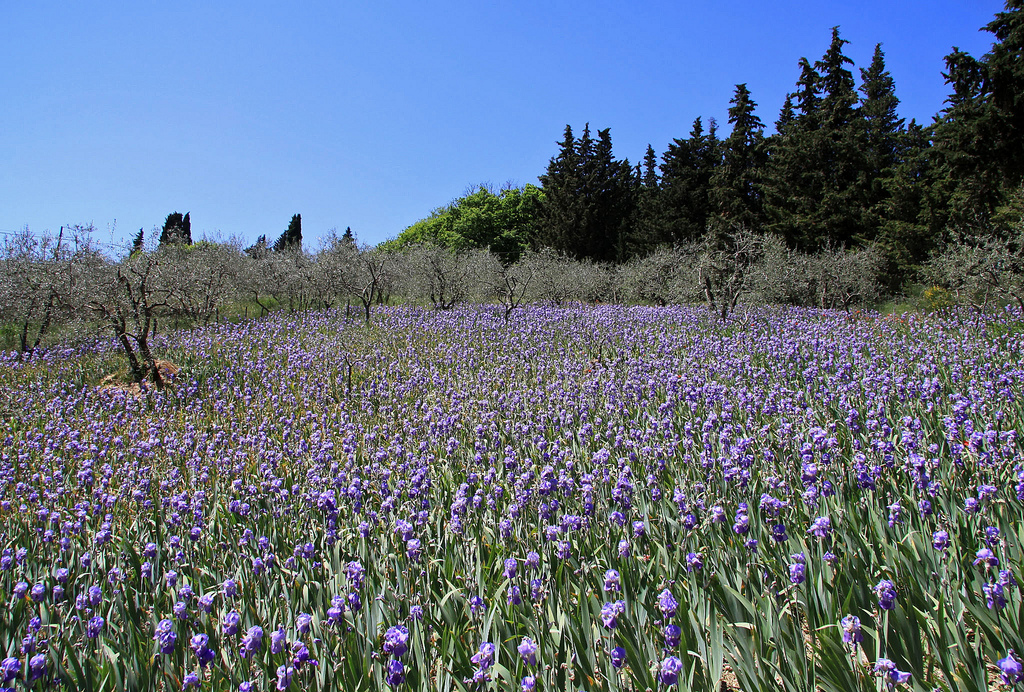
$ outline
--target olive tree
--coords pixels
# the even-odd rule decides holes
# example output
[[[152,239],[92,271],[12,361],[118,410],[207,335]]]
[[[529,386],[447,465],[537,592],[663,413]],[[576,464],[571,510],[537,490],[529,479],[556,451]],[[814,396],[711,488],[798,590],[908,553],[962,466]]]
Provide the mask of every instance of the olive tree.
[[[521,276],[530,276],[530,282],[524,295],[528,300],[548,302],[554,305],[561,305],[576,298],[576,287],[574,273],[574,260],[549,248],[543,248],[538,251],[525,252],[518,261]]]
[[[37,349],[52,330],[77,318],[85,283],[84,275],[90,264],[99,253],[92,239],[93,226],[76,225],[61,229],[58,234],[44,233],[38,236],[26,229],[6,239],[0,249],[0,321],[14,327],[17,346],[20,353],[29,355]]]
[[[696,296],[697,277],[695,273],[696,261],[696,246],[661,246],[646,256],[634,258],[620,267],[618,273],[618,279],[623,297],[630,302],[664,305],[691,302]]]
[[[291,311],[306,309],[317,303],[320,287],[315,278],[319,271],[314,258],[300,248],[293,246],[287,246],[280,250],[275,251],[259,249],[255,252],[247,252],[248,256],[239,275],[239,294],[250,296],[265,315],[275,304],[288,307]]]
[[[469,300],[478,289],[481,250],[451,249],[432,243],[419,243],[404,248],[396,260],[395,274],[401,279],[406,296],[414,300],[428,302],[437,310],[447,310],[462,302]]]
[[[787,247],[784,241],[776,235],[763,238],[763,253],[751,273],[752,291],[765,303],[778,303],[827,309],[849,309],[855,305],[869,305],[881,299],[882,284],[879,280],[883,259],[877,248],[873,246],[848,250],[841,246],[828,246],[811,255]]]
[[[245,257],[239,241],[213,242],[204,240],[193,244],[173,243],[163,244],[158,251],[162,261],[173,270],[165,272],[167,287],[180,314],[192,321],[205,324],[218,315],[221,307],[239,297],[243,286]]]
[[[935,254],[925,268],[925,276],[932,282],[945,288],[957,298],[958,302],[967,303],[979,308],[995,300],[1015,303],[1024,311],[1024,223],[1020,228],[1003,237],[993,235],[974,238],[960,237],[949,243],[939,252]]]
[[[386,290],[394,286],[394,277],[390,275],[391,268],[394,258],[391,253],[381,249],[358,245],[350,239],[331,234],[317,258],[325,281],[337,295],[356,300],[362,305],[366,322],[370,322],[372,305],[381,302]]]
[[[847,250],[841,246],[824,248],[811,256],[811,270],[816,289],[817,307],[824,309],[838,309],[847,310],[856,305],[869,305],[881,298],[881,285],[879,278],[884,258],[875,246]]]
[[[726,231],[709,232],[706,238],[690,251],[695,252],[696,284],[703,293],[708,309],[725,320],[730,312],[734,310],[740,299],[751,287],[750,275],[762,252],[763,237],[739,226]]]
[[[139,383],[150,378],[159,389],[165,384],[153,354],[151,341],[161,317],[172,314],[174,307],[173,282],[169,279],[176,270],[165,254],[157,251],[138,251],[119,261],[111,261],[97,257],[91,264],[85,305],[96,317],[102,326],[112,333],[126,356],[133,379]]]
[[[536,263],[531,261],[532,251],[524,252],[518,262],[506,264],[502,262],[493,253],[485,252],[480,257],[480,282],[484,292],[484,297],[497,300],[502,307],[504,319],[508,322],[513,312],[525,302],[529,302],[532,298],[531,292],[536,270]]]

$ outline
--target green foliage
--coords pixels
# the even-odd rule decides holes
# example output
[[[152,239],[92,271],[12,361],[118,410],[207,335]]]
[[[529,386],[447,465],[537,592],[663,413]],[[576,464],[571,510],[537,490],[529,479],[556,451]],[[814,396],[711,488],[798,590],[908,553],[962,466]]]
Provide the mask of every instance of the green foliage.
[[[481,184],[476,190],[435,211],[427,218],[419,221],[406,229],[394,240],[386,244],[389,248],[397,248],[418,244],[432,244],[454,250],[463,250],[473,248],[489,249],[507,261],[515,261],[523,251],[534,243],[544,193],[537,186],[527,185],[521,188],[506,188],[497,193]]]

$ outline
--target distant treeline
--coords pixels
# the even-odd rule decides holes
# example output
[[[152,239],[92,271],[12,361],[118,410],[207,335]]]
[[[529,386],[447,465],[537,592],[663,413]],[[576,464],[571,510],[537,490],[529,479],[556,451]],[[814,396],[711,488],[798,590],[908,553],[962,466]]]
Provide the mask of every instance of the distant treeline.
[[[795,89],[787,97],[770,135],[745,84],[737,85],[728,115],[729,133],[722,133],[714,120],[696,119],[688,137],[675,139],[659,157],[650,145],[640,165],[614,158],[609,129],[593,133],[588,124],[578,136],[569,125],[538,186],[495,191],[483,186],[403,231],[392,245],[431,241],[452,248],[485,247],[514,257],[521,249],[546,247],[574,258],[619,263],[648,254],[658,247],[684,244],[743,229],[781,238],[790,249],[810,253],[825,249],[874,247],[882,257],[881,274],[890,290],[898,290],[946,242],[1006,235],[1021,221],[1024,162],[1024,1],[1011,0],[984,29],[996,38],[990,51],[978,59],[956,48],[946,57],[944,77],[952,90],[945,107],[930,124],[908,123],[898,116],[898,96],[879,44],[857,80],[837,27],[821,60],[801,59]]]
[[[729,114],[731,133],[721,138],[713,121],[696,120],[689,138],[675,140],[659,160],[650,146],[640,167],[614,157],[609,130],[576,135],[569,126],[539,185],[493,190],[483,185],[375,248],[359,244],[351,230],[330,233],[313,253],[304,247],[299,213],[273,243],[262,236],[249,247],[238,239],[193,241],[190,213],[169,213],[158,237],[140,232],[122,255],[113,258],[96,239],[92,225],[63,227],[59,233],[5,235],[0,243],[0,346],[29,354],[59,338],[103,332],[121,344],[133,378],[161,381],[151,338],[159,328],[290,309],[343,307],[370,322],[372,307],[400,300],[444,310],[469,300],[497,304],[508,321],[525,302],[703,303],[723,321],[742,303],[772,303],[838,309],[876,306],[914,281],[920,285],[922,308],[1014,306],[1024,309],[1024,2],[1013,0],[986,28],[997,40],[981,59],[956,50],[946,59],[950,103],[927,128],[898,118],[895,88],[879,48],[857,84],[837,30],[825,55],[815,64],[803,59],[797,88],[786,100],[774,134],[767,135],[746,86],[738,85]]]

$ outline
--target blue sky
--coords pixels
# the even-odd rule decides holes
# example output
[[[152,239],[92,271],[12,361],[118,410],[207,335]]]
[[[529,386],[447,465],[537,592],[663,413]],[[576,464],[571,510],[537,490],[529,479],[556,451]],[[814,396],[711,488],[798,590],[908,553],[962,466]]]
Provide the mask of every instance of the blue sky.
[[[875,43],[881,42],[901,101],[900,116],[929,122],[949,92],[941,77],[943,58],[955,45],[980,57],[991,45],[991,35],[978,30],[1003,8],[1002,0],[865,0],[841,2],[756,1],[690,2],[603,1],[438,2],[395,0],[319,2],[65,2],[9,0],[0,4],[0,230],[55,230],[63,224],[94,222],[101,240],[119,242],[159,225],[170,211],[191,212],[193,236],[278,237],[294,213],[302,213],[305,246],[312,249],[329,229],[351,227],[361,242],[382,242],[477,184],[534,183],[554,154],[565,125],[610,128],[615,154],[636,163],[650,142],[660,156],[673,138],[686,136],[695,117],[716,117],[727,133],[726,114],[735,83],[748,83],[762,120],[771,125],[798,76],[798,58],[820,59],[837,24],[857,68],[868,66]]]

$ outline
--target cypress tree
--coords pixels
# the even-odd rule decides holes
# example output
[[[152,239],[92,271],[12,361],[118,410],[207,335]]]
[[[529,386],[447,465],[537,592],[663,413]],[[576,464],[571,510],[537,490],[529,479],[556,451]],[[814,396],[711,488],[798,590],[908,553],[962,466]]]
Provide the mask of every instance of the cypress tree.
[[[273,248],[274,252],[291,251],[301,251],[302,247],[301,214],[294,214],[287,228],[275,242]]]
[[[186,244],[190,245],[193,243],[191,229],[191,225],[190,212],[188,212],[182,217],[181,234],[182,239]]]
[[[847,42],[839,36],[838,28],[834,28],[830,45],[824,56],[812,66],[805,58],[800,61],[801,73],[796,92],[788,99],[778,126],[778,132],[767,145],[770,162],[766,172],[764,190],[769,229],[783,236],[791,246],[812,251],[824,246],[848,245],[863,238],[866,197],[863,160],[853,75],[847,67],[853,62],[841,52]],[[798,113],[793,117],[787,112],[795,99]]]
[[[808,155],[819,126],[820,87],[821,77],[805,57],[798,62],[801,71],[795,92],[788,95],[776,124],[776,133],[765,141],[767,163],[761,185],[766,230],[784,238],[789,246],[806,249],[815,245],[815,233],[810,225],[818,200],[813,192],[817,184],[815,162]]]
[[[628,160],[616,161],[613,156],[609,129],[599,131],[597,141],[593,140],[588,123],[578,141],[573,138],[571,127],[567,126],[559,154],[549,162],[547,173],[540,177],[544,194],[538,240],[540,244],[575,257],[606,261],[622,257],[625,253],[625,238],[633,212],[633,173]]]
[[[900,136],[904,123],[897,113],[899,101],[895,93],[894,80],[885,68],[884,55],[880,44],[876,44],[871,64],[867,69],[861,69],[861,90],[860,113],[868,168],[878,176],[896,164]]]
[[[192,244],[191,231],[190,212],[183,215],[178,212],[173,212],[167,216],[163,225],[160,240],[161,245],[169,243],[179,243]]]
[[[799,62],[801,73],[797,83],[797,91],[790,97],[796,99],[798,112],[798,123],[801,128],[808,130],[817,125],[821,100],[821,86],[822,78],[813,65],[805,58],[801,58]]]
[[[854,107],[858,102],[853,75],[846,66],[854,63],[841,52],[848,41],[840,38],[838,28],[833,28],[830,48],[816,66],[822,74],[821,130],[815,140],[818,172],[823,182],[820,192],[820,204],[815,219],[818,230],[818,245],[847,246],[864,240],[864,220],[868,182],[865,175],[861,136],[860,113]]]
[[[139,232],[135,235],[132,244],[131,255],[137,252],[141,252],[144,248],[144,232],[143,228],[140,228]]]
[[[983,28],[994,35],[996,42],[984,59],[987,79],[986,89],[991,107],[987,115],[991,122],[988,129],[995,139],[992,145],[992,151],[995,155],[995,165],[1002,173],[1010,189],[1016,188],[1024,178],[1024,0],[1007,0],[1004,11],[997,13],[995,19]]]
[[[931,183],[932,156],[928,130],[912,120],[907,127],[897,135],[897,151],[891,173],[881,178],[883,191],[876,216],[878,224],[875,241],[884,259],[885,264],[882,278],[891,292],[897,292],[908,280],[912,279],[918,265],[925,261],[932,246],[934,236],[930,234],[927,214]]]
[[[597,261],[623,261],[626,254],[627,237],[634,210],[634,180],[632,167],[627,159],[618,162],[613,156],[610,129],[606,128],[598,132],[598,140],[594,148],[592,167],[595,175],[586,177],[592,187],[593,209],[586,248],[580,255]]]
[[[649,143],[645,153],[643,164],[643,171],[641,179],[642,185],[647,189],[657,189],[659,185],[659,179],[657,157],[655,151]]]
[[[663,156],[661,165],[660,220],[658,224],[658,242],[663,243],[680,243],[700,239],[706,231],[711,212],[709,197],[712,176],[721,162],[721,143],[717,136],[717,126],[714,119],[710,119],[708,133],[704,132],[702,119],[698,117],[694,122],[688,139],[674,139]]]
[[[821,123],[824,129],[832,131],[841,131],[851,124],[857,99],[853,75],[846,65],[853,66],[853,61],[843,54],[842,49],[849,42],[839,36],[838,27],[833,27],[830,45],[822,59],[814,65],[820,76],[820,85],[823,96],[820,103]]]
[[[1024,82],[1024,0],[1009,0],[1004,8],[984,29],[994,34],[997,43],[979,60],[956,48],[945,58],[946,68],[944,77],[953,90],[934,128],[934,180],[929,213],[933,232],[940,233],[951,227],[967,233],[988,232],[995,210],[1007,201],[1024,179]]]
[[[888,182],[895,174],[894,168],[899,161],[901,146],[912,141],[911,147],[916,147],[917,143],[910,139],[900,145],[904,121],[896,114],[899,100],[896,96],[894,81],[886,69],[881,45],[877,44],[869,68],[860,70],[862,82],[859,115],[861,155],[863,164],[861,178],[858,182],[864,194],[863,204],[864,210],[862,236],[868,241],[877,239],[879,229],[887,213],[886,203],[889,187]]]
[[[580,195],[583,186],[581,179],[577,144],[571,126],[566,124],[563,139],[559,144],[559,153],[550,160],[545,174],[539,177],[544,195],[544,202],[541,208],[541,219],[538,231],[538,242],[543,246],[559,249],[575,246],[575,229],[581,221],[583,202]]]
[[[259,236],[256,242],[244,250],[246,254],[254,259],[261,259],[267,256],[270,251],[265,234]]]
[[[642,168],[638,167],[635,177],[635,211],[628,238],[626,257],[645,256],[654,250],[659,241],[659,222],[661,214],[661,183],[658,168],[658,158],[652,146],[648,145],[644,158]]]

